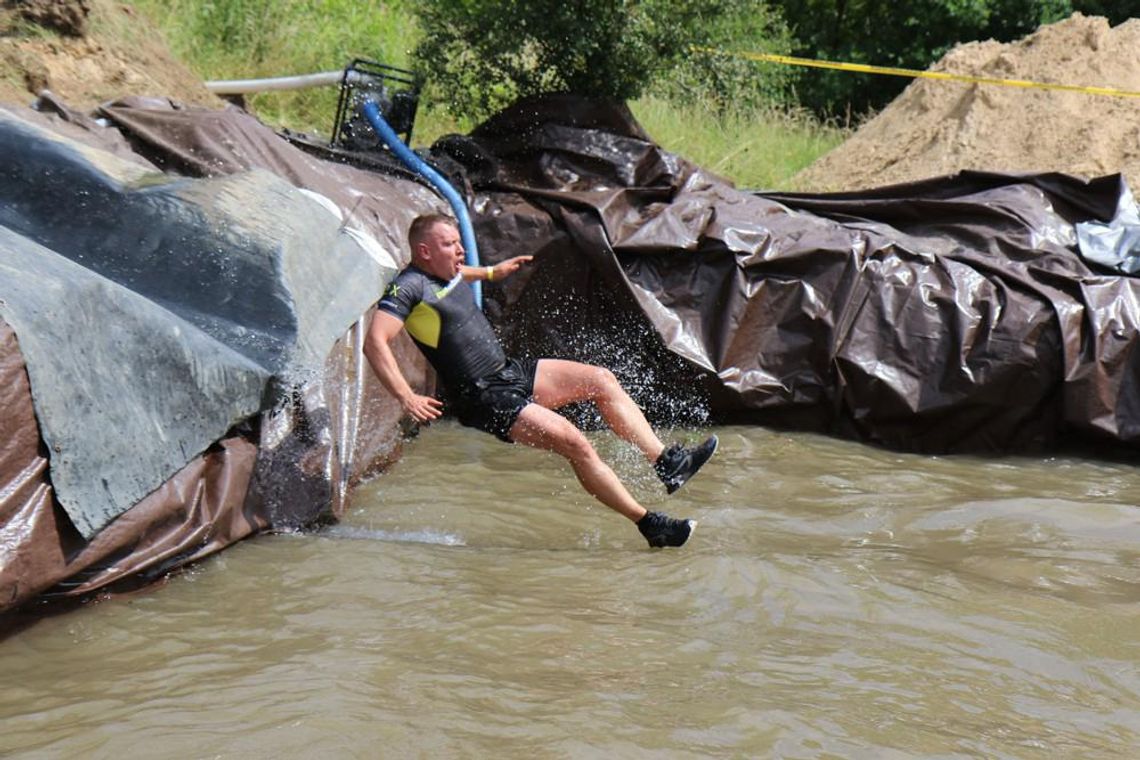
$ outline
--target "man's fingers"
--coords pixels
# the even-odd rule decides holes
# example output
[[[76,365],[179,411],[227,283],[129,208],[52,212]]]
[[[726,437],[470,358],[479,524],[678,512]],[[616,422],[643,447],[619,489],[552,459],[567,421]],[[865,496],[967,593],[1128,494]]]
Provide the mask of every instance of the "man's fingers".
[[[533,255],[527,255],[525,256],[517,256],[507,261],[508,273],[514,273],[525,264],[533,260]]]
[[[410,416],[418,422],[429,422],[441,416],[443,405],[441,401],[433,397],[425,396],[417,396],[406,405],[405,410]]]

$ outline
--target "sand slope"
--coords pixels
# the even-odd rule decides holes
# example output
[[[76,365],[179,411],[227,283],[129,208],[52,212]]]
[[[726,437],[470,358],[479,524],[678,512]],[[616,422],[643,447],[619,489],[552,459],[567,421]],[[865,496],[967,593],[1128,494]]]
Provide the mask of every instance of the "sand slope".
[[[1061,171],[1088,177],[1123,171],[1134,188],[1140,186],[1140,97],[1130,98],[919,79],[844,143],[795,177],[796,186],[809,191],[853,190],[953,173],[966,168],[1002,171]],[[1106,19],[1077,15],[1040,29],[1019,41],[1006,44],[990,41],[959,44],[930,70],[978,76],[1104,87],[1140,92],[1140,18],[1111,28]]]

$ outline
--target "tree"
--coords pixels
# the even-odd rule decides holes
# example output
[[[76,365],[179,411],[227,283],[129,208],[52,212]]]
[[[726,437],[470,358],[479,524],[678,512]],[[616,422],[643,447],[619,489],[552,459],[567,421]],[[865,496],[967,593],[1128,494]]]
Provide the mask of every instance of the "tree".
[[[1131,18],[1140,16],[1140,9],[1135,0],[1071,0],[1072,10],[1088,16],[1099,16],[1106,17],[1112,25],[1117,25]]]
[[[436,91],[446,93],[445,104],[452,112],[480,118],[522,96],[556,92],[568,92],[618,100],[635,99],[651,85],[675,74],[691,86],[674,88],[674,95],[691,94],[696,90],[724,89],[715,76],[726,68],[692,50],[692,45],[724,45],[726,35],[748,34],[747,45],[783,52],[790,49],[790,36],[777,15],[762,0],[580,0],[571,4],[561,0],[425,0],[417,12],[424,35],[413,54],[419,69],[428,77]],[[766,72],[737,65],[748,77],[747,93],[758,89],[774,94],[787,89],[788,72]]]

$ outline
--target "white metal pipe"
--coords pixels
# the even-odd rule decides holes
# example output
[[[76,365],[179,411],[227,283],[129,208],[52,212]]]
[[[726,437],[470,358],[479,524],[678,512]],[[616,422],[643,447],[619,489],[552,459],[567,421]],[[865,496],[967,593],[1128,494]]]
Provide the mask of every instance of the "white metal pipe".
[[[210,91],[219,95],[242,94],[270,91],[303,89],[311,87],[341,84],[345,73],[341,70],[295,76],[240,80],[218,80],[205,82],[205,87]],[[356,72],[349,72],[349,83],[355,83],[358,77]]]

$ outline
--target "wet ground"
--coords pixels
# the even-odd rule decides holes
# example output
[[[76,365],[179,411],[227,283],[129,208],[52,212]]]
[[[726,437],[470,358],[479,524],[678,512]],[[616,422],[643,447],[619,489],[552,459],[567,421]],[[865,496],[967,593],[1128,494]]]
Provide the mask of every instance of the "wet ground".
[[[512,757],[1115,758],[1131,756],[1140,744],[1140,478],[1135,466],[1068,458],[937,458],[903,455],[836,440],[749,427],[720,427],[721,450],[700,477],[667,498],[636,454],[604,432],[591,435],[646,505],[701,520],[692,543],[679,551],[649,551],[633,526],[583,495],[561,461],[444,422],[422,433],[395,468],[357,492],[347,521],[321,533],[262,537],[242,543],[147,593],[104,601],[39,623],[1,641],[0,756],[48,758]]]

